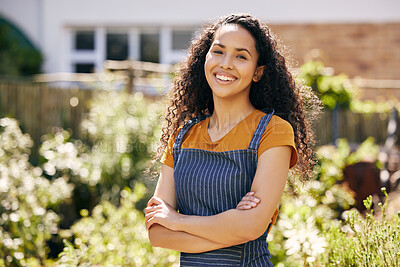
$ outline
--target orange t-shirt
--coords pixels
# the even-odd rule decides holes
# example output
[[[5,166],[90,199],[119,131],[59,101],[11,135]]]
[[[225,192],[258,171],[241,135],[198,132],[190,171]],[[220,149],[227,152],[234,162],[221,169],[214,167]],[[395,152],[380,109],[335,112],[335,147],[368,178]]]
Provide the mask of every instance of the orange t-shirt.
[[[259,110],[255,110],[233,128],[222,138],[214,142],[211,141],[208,132],[208,128],[210,117],[208,117],[202,121],[194,125],[185,135],[183,139],[181,148],[195,148],[210,151],[219,152],[243,149],[247,149],[260,120],[265,114],[265,113]],[[287,121],[273,114],[261,138],[258,150],[258,157],[264,152],[270,148],[280,146],[287,145],[292,147],[292,152],[290,164],[290,169],[297,163],[298,159],[297,151],[295,146],[293,128]],[[173,168],[174,168],[174,161],[172,153],[172,148],[178,133],[182,127],[180,127],[170,138],[165,152],[161,160],[161,162]]]
[[[209,117],[191,127],[189,131],[184,135],[181,148],[195,148],[210,151],[220,152],[243,149],[247,149],[261,118],[266,114],[260,110],[256,110],[241,121],[222,138],[214,142],[211,141],[208,133]],[[258,157],[269,148],[286,145],[292,147],[292,153],[290,163],[290,168],[297,164],[298,158],[294,140],[294,134],[292,126],[286,121],[278,116],[273,115],[270,120],[260,140],[258,151]],[[161,160],[162,163],[174,168],[174,161],[172,153],[173,145],[178,132],[183,128],[181,127],[170,137],[166,150]],[[278,207],[271,219],[271,226],[275,224],[279,211]]]

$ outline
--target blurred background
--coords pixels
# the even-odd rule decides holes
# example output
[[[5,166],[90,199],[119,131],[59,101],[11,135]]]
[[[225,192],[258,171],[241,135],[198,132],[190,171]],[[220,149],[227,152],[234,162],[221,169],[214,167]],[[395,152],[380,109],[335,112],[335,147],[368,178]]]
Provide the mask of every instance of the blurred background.
[[[281,41],[280,46],[298,82],[306,83],[322,100],[325,109],[313,125],[317,138],[315,176],[309,183],[298,184],[293,173],[282,201],[280,216],[269,237],[273,264],[279,266],[360,266],[400,264],[399,233],[391,230],[399,227],[400,191],[399,111],[400,107],[400,6],[399,0],[305,1],[188,1],[68,0],[0,0],[0,266],[178,266],[178,252],[151,247],[144,227],[143,208],[153,192],[156,180],[145,172],[157,148],[163,114],[168,103],[166,97],[179,62],[183,60],[191,41],[205,24],[230,13],[250,13],[266,23]],[[377,246],[366,253],[364,246]]]

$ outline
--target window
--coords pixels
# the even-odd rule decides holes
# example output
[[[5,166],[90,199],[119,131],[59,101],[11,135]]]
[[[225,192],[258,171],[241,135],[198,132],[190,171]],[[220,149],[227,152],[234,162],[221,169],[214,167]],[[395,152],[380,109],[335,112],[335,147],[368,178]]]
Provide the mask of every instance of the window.
[[[126,33],[107,33],[106,40],[106,59],[111,60],[124,60],[128,59],[128,34]]]
[[[75,50],[94,50],[95,47],[94,42],[95,44],[94,37],[94,31],[76,31],[75,34]]]
[[[190,44],[193,35],[193,31],[187,30],[173,30],[172,35],[172,49],[175,50],[184,50],[188,48]]]
[[[158,63],[159,61],[159,34],[157,33],[141,33],[140,36],[140,60],[142,61]]]
[[[95,65],[92,63],[79,63],[75,64],[75,73],[94,73]]]

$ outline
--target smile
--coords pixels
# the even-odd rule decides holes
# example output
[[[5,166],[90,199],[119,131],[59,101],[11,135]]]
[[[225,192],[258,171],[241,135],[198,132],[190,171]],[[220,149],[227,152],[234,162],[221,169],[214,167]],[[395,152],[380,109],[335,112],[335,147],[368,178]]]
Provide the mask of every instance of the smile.
[[[235,81],[237,78],[234,77],[221,74],[216,74],[215,77],[220,80],[223,81]]]

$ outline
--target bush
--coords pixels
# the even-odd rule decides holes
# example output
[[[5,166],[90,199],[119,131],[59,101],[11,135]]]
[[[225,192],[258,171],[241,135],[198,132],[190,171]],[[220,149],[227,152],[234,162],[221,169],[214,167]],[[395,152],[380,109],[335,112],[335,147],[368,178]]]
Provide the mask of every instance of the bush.
[[[31,166],[28,160],[32,142],[28,135],[23,135],[15,120],[5,118],[1,120],[0,173],[0,210],[2,214],[0,218],[0,259],[0,265],[37,266],[51,263],[48,257],[50,252],[49,241],[57,242],[60,222],[64,222],[62,228],[69,228],[78,217],[85,217],[68,230],[61,230],[63,237],[69,236],[76,246],[79,239],[87,242],[87,247],[79,246],[72,257],[68,252],[72,245],[66,241],[64,255],[70,255],[69,259],[82,259],[83,255],[93,255],[97,250],[116,248],[108,254],[106,261],[103,257],[100,262],[113,262],[128,266],[137,265],[157,266],[177,261],[176,254],[153,248],[147,240],[147,234],[144,228],[144,215],[137,206],[141,200],[145,199],[143,187],[139,181],[146,181],[151,192],[155,181],[146,180],[143,173],[154,152],[159,128],[157,124],[160,113],[157,103],[146,101],[141,93],[128,94],[121,92],[105,92],[92,101],[87,118],[82,124],[83,140],[72,140],[70,132],[60,128],[54,128],[51,133],[44,136],[40,147],[41,161],[39,167]],[[86,240],[88,231],[95,237],[104,234],[103,238],[97,242]],[[84,213],[73,215],[83,207]],[[136,188],[135,193],[130,193],[129,188]],[[116,256],[110,256],[116,251],[120,253]],[[62,210],[58,206],[63,203]],[[93,230],[94,222],[97,229]],[[92,217],[87,216],[92,212]]]
[[[60,256],[57,266],[91,266],[95,265],[106,266],[177,266],[178,253],[164,249],[152,247],[148,240],[147,233],[144,223],[144,217],[143,213],[135,209],[135,203],[145,195],[145,187],[141,184],[136,184],[133,194],[128,187],[121,191],[121,206],[117,208],[109,202],[105,201],[94,208],[91,216],[82,219],[71,227],[71,231],[74,236],[74,246],[71,242],[65,241],[66,246]],[[83,210],[82,215],[87,217],[87,211]]]
[[[330,109],[334,109],[335,107],[344,108],[349,108],[351,102],[354,97],[355,93],[355,88],[350,82],[347,76],[343,74],[338,75],[334,75],[328,71],[324,66],[322,62],[318,61],[310,61],[301,66],[300,71],[299,78],[301,78],[307,86],[310,86],[316,93],[320,98],[326,108]]]
[[[143,94],[139,92],[132,94],[113,91],[98,95],[90,104],[90,109],[87,115],[87,119],[83,121],[81,125],[84,137],[90,147],[90,155],[92,168],[91,173],[99,175],[91,178],[90,183],[97,184],[100,189],[100,194],[103,200],[110,200],[113,204],[118,204],[119,194],[124,187],[133,187],[134,183],[144,177],[144,172],[153,156],[156,149],[156,145],[160,131],[159,122],[161,111],[159,103],[145,100]]]
[[[71,195],[72,186],[67,184],[63,177],[50,181],[43,177],[41,168],[34,167],[28,162],[30,151],[33,143],[28,134],[23,134],[18,126],[16,120],[8,118],[1,118],[0,123],[0,212],[0,265],[37,266],[44,263],[47,257],[48,250],[46,243],[52,236],[58,233],[58,227],[59,217],[56,212],[60,203]]]
[[[0,75],[11,75],[15,76],[20,75],[30,75],[40,73],[43,60],[43,56],[41,52],[35,48],[23,33],[22,33],[15,27],[0,16]]]
[[[333,266],[400,266],[400,212],[391,219],[387,219],[385,211],[387,204],[388,196],[384,187],[382,190],[386,196],[386,200],[384,204],[378,203],[382,211],[382,216],[381,220],[376,219],[371,208],[372,202],[372,196],[370,196],[363,202],[367,210],[366,218],[362,218],[359,213],[355,210],[348,212],[344,223],[336,224],[332,224],[328,231],[324,232],[329,244],[326,255],[321,255],[326,265]]]
[[[40,151],[42,158],[42,165],[47,175],[53,177],[68,176],[71,182],[80,186],[82,194],[86,194],[86,202],[90,197],[94,203],[98,203],[97,198],[110,201],[118,206],[121,190],[125,187],[133,187],[135,181],[143,180],[145,170],[155,151],[155,145],[159,131],[158,123],[160,114],[159,104],[152,102],[147,102],[141,93],[128,94],[124,92],[117,92],[113,91],[99,94],[91,102],[89,111],[81,125],[83,140],[70,140],[70,133],[62,129],[55,129],[54,132],[45,136]]]
[[[332,239],[330,235],[324,235],[332,221],[339,223],[343,211],[349,210],[355,203],[352,192],[339,184],[343,177],[343,170],[345,166],[361,161],[365,156],[376,159],[379,150],[371,137],[362,143],[356,151],[351,152],[350,147],[345,139],[339,139],[336,146],[328,145],[320,147],[315,151],[318,162],[314,169],[316,175],[314,180],[299,185],[292,177],[289,182],[281,201],[279,217],[277,224],[273,226],[269,235],[272,262],[277,266],[316,266],[324,264],[321,256],[329,252]]]

